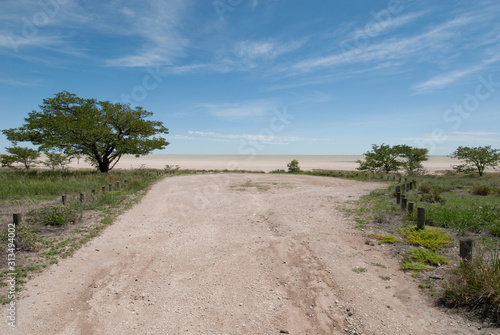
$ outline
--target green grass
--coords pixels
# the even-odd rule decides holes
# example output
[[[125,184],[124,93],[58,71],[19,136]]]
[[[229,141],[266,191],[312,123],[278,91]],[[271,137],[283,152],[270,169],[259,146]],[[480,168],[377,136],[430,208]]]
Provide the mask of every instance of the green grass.
[[[401,241],[396,237],[391,235],[389,235],[373,234],[369,236],[372,237],[382,242],[383,243],[393,244]]]
[[[362,267],[358,267],[356,268],[351,269],[358,274],[361,273],[367,272],[367,269]]]
[[[402,270],[407,271],[426,271],[430,269],[429,267],[419,262],[412,261],[408,260],[404,260],[400,266]]]
[[[445,292],[442,301],[449,306],[469,308],[496,321],[497,324],[500,323],[500,249],[484,250],[477,253],[475,257],[470,261],[462,261],[459,266],[455,268],[445,286]]]
[[[448,259],[445,256],[437,254],[436,252],[426,249],[418,248],[414,249],[408,250],[409,259],[420,263],[424,263],[432,265],[437,266],[448,263]]]
[[[405,227],[398,230],[408,241],[411,244],[419,246],[423,246],[431,250],[435,251],[440,249],[452,242],[452,237],[444,230],[439,228],[433,227],[426,227],[423,229],[418,229],[415,227]]]

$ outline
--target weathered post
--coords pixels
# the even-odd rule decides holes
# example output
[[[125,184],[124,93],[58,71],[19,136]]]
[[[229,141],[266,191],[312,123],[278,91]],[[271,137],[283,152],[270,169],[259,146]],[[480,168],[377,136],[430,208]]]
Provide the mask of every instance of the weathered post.
[[[394,176],[393,175],[393,180],[391,181],[395,182],[396,177]]]
[[[401,198],[401,208],[404,210],[406,210],[407,204],[407,199],[406,195],[402,195]]]
[[[80,193],[80,202],[82,202],[83,203],[85,199],[85,194],[84,193]]]
[[[408,202],[408,213],[411,214],[413,213],[414,205],[414,203],[412,202]]]
[[[400,188],[398,185],[396,188],[396,196],[397,204],[400,204],[401,196]]]
[[[113,189],[113,185],[111,184],[110,184],[108,186],[109,188],[110,193]]]
[[[425,226],[425,208],[421,207],[417,207],[417,229],[423,229]]]
[[[407,182],[405,186],[406,188],[407,193],[410,189],[410,184],[408,183]]]
[[[463,240],[460,240],[460,246],[459,255],[462,260],[470,261],[472,259],[473,245],[473,240],[471,239],[467,239]]]
[[[67,196],[66,195],[62,195],[62,204],[65,205],[67,204]]]
[[[94,189],[92,189],[91,192],[94,196],[96,194],[96,190]]]
[[[118,181],[117,180],[116,185],[117,190],[119,190],[121,185],[120,186],[120,181]]]
[[[128,182],[126,178],[124,181],[124,186],[126,189],[127,185]]]
[[[22,214],[20,213],[14,213],[13,216],[13,222],[14,226],[19,226],[21,224],[22,218]]]
[[[106,191],[106,187],[104,186],[102,186],[102,192],[105,193]]]

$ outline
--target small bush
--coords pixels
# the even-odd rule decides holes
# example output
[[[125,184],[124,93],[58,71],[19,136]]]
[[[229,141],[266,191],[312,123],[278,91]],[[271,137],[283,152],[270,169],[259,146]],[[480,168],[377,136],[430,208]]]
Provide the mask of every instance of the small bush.
[[[37,229],[32,225],[28,223],[24,223],[16,227],[16,245],[20,250],[31,251],[37,251],[39,248],[39,238],[37,234]],[[4,242],[8,242],[8,231],[3,229],[0,233],[0,241]]]
[[[295,173],[300,171],[299,163],[298,161],[294,159],[294,160],[287,164],[289,174],[290,173]]]
[[[432,227],[426,227],[420,230],[412,227],[407,227],[399,229],[403,236],[407,238],[409,243],[415,245],[423,246],[431,250],[435,251],[440,249],[446,245],[451,243],[452,239],[450,235],[445,231],[441,229]]]
[[[361,268],[357,267],[359,268],[353,268],[352,270],[357,273],[362,273],[367,272],[367,269],[365,268]]]
[[[445,304],[456,307],[469,307],[474,310],[483,312],[487,316],[492,317],[498,324],[500,321],[500,249],[486,251],[482,251],[470,261],[463,261],[452,271],[451,276],[445,285],[445,290],[443,300]]]
[[[405,260],[400,266],[402,270],[407,271],[425,271],[429,270],[429,267],[419,262],[409,261],[411,260]]]
[[[429,194],[431,193],[432,188],[428,183],[424,182],[425,183],[421,183],[418,187],[418,190],[420,193]]]
[[[75,211],[70,206],[58,205],[34,210],[29,212],[28,215],[31,216],[31,222],[38,223],[48,225],[63,225],[70,222],[75,221],[77,216]]]
[[[370,236],[377,239],[383,243],[395,243],[399,242],[399,239],[396,237],[391,235],[387,235],[375,234]]]
[[[482,196],[486,196],[490,194],[491,190],[489,186],[485,185],[474,185],[470,191],[472,194]]]
[[[408,251],[408,254],[410,258],[411,259],[418,262],[422,263],[426,263],[432,265],[439,266],[439,265],[448,263],[448,261],[446,257],[442,255],[440,255],[433,251],[426,249],[419,248],[417,249],[413,249]]]

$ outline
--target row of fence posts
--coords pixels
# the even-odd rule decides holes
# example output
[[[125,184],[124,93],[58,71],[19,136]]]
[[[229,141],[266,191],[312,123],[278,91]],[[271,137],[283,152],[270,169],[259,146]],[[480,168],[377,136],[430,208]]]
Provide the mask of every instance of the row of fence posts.
[[[116,181],[115,186],[111,183],[106,186],[102,186],[101,189],[102,193],[105,193],[108,189],[110,193],[113,191],[114,187],[118,190],[120,190],[122,185],[120,181]],[[22,213],[13,213],[13,224],[16,226],[20,225],[22,221]],[[62,195],[61,199],[64,206],[68,204],[68,195]],[[85,193],[79,193],[79,199],[82,204],[85,200]],[[123,182],[123,186],[126,188],[128,184],[128,180],[126,178]],[[97,190],[92,188],[91,192],[93,195],[97,195]],[[171,170],[165,174],[171,175],[175,174],[175,171]],[[164,175],[159,171],[156,172],[158,177]],[[148,176],[153,176],[150,172]]]
[[[405,183],[401,185],[396,186],[396,203],[401,206],[401,209],[408,212],[409,214],[413,213],[415,204],[412,202],[408,202],[407,196],[404,193],[416,188],[416,181],[407,182],[407,178],[405,178]],[[472,259],[473,247],[473,240],[469,239],[464,239],[459,241],[459,255],[461,259],[469,261]],[[417,229],[419,230],[425,228],[425,208],[421,207],[417,207]],[[396,176],[393,176],[393,181],[395,181]],[[401,177],[399,177],[399,183],[401,183]],[[389,181],[389,176],[387,176],[387,180]]]

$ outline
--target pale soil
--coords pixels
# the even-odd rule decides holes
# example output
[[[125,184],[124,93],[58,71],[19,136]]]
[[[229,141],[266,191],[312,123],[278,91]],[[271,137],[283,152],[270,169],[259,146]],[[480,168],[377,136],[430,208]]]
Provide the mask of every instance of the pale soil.
[[[124,214],[100,236],[82,248],[72,257],[50,267],[30,281],[23,292],[24,297],[17,301],[17,327],[10,328],[4,316],[0,325],[0,334],[278,334],[434,334],[498,334],[499,330],[478,330],[478,325],[433,305],[411,276],[398,270],[398,259],[391,258],[386,245],[366,246],[363,232],[353,229],[354,223],[342,209],[345,203],[384,185],[321,177],[282,175],[233,174],[229,175],[201,175],[167,178],[156,184],[140,203]],[[367,268],[367,272],[358,274],[352,270],[357,267]],[[390,276],[391,280],[385,281],[378,276]]]

